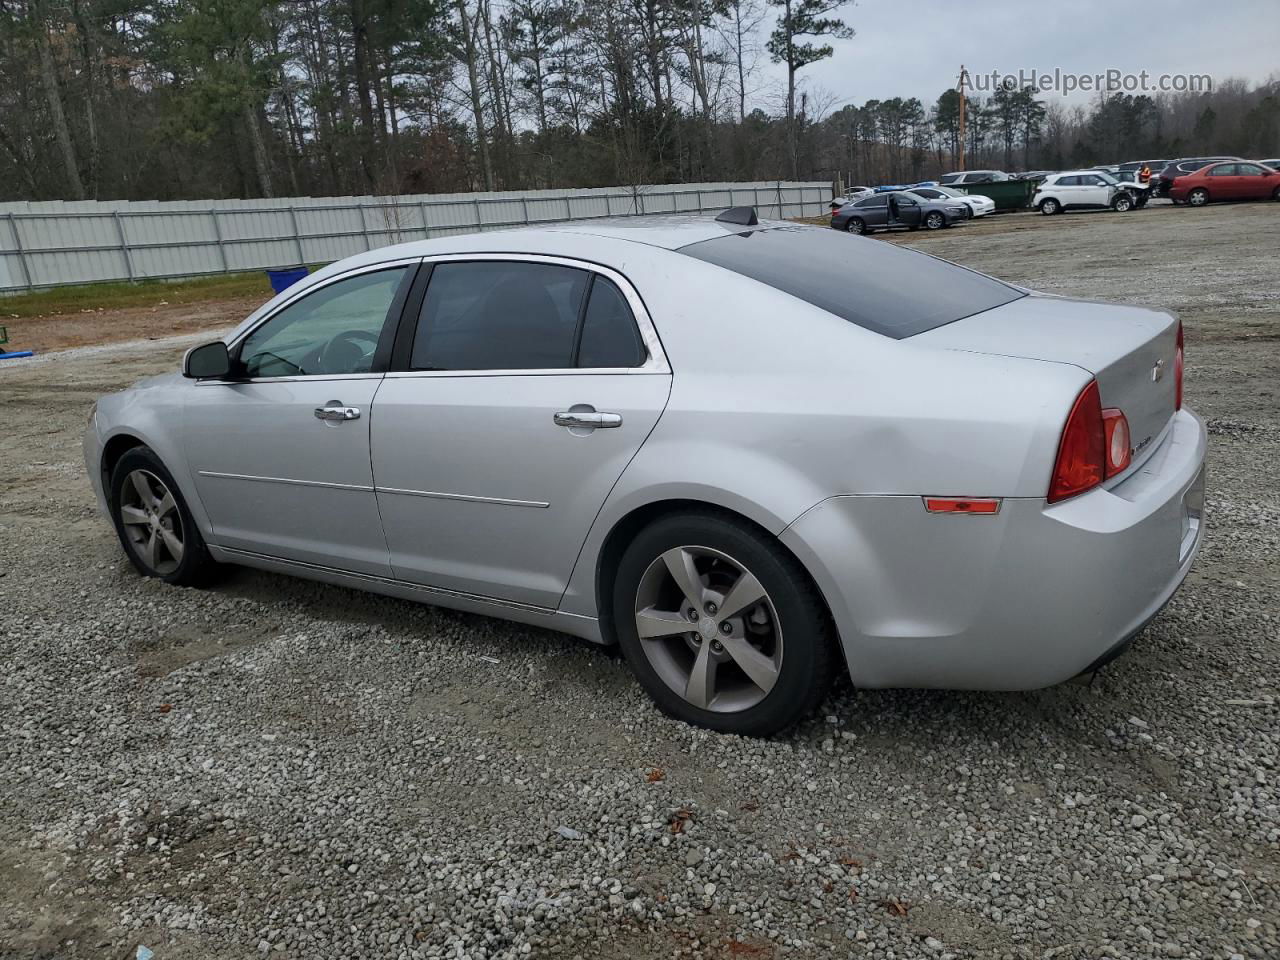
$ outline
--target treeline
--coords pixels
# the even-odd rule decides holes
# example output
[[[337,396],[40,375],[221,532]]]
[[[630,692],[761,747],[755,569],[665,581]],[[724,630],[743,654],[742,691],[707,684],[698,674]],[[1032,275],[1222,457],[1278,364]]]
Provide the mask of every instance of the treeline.
[[[932,103],[899,98],[840,107],[805,81],[808,66],[833,55],[830,39],[852,35],[834,0],[43,0],[0,0],[0,199],[147,199],[409,193],[781,178],[916,180],[951,168],[959,150],[958,95],[948,90]],[[1020,90],[968,104],[965,151],[968,166],[1034,168],[1210,150],[1275,155],[1280,85],[1227,82],[1208,95],[1117,97],[1070,109]]]

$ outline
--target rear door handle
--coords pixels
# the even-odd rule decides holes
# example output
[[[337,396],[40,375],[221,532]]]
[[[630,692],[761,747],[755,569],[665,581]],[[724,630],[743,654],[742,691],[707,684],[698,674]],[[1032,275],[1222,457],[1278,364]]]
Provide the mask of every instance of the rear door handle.
[[[318,419],[325,421],[344,421],[357,419],[362,415],[358,407],[344,406],[334,400],[322,407],[314,408],[314,416]]]
[[[555,413],[553,418],[556,425],[567,427],[572,427],[593,429],[616,428],[622,425],[623,419],[620,414],[604,412],[570,410]]]

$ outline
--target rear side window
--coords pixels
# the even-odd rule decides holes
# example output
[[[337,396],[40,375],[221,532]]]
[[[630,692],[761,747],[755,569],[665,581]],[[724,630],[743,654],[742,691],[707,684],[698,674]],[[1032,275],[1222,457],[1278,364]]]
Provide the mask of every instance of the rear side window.
[[[617,368],[636,367],[644,364],[647,354],[628,303],[617,286],[605,277],[597,275],[593,280],[585,314],[577,358],[577,366],[593,368]]]
[[[472,370],[555,369],[571,368],[580,311],[590,276],[586,271],[552,264],[499,261],[445,262],[434,266],[426,292],[411,355],[412,370]]]
[[[819,228],[798,226],[773,228],[725,236],[685,246],[678,252],[722,267],[782,291],[866,329],[897,339],[909,337],[1021,298],[1026,294],[993,278],[902,247]]]
[[[859,201],[856,206],[860,208],[881,207],[887,205],[887,196],[882,194]]]

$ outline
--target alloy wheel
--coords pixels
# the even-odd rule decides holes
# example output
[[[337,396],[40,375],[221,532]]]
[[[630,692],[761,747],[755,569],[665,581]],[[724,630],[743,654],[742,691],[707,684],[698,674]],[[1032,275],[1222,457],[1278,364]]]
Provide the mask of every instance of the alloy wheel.
[[[1188,203],[1193,206],[1198,206],[1205,205],[1208,200],[1208,195],[1206,191],[1198,189],[1191,192],[1188,198]]]
[[[184,552],[184,534],[181,516],[174,495],[157,475],[145,469],[136,469],[127,476],[120,494],[119,515],[127,541],[137,556],[151,571],[160,576],[166,576],[174,572],[181,563]]]
[[[773,603],[763,585],[744,565],[718,550],[700,546],[678,546],[665,551],[648,566],[637,588],[634,616],[641,647],[650,665],[666,685],[694,707],[715,712],[735,712],[749,709],[764,700],[777,681],[782,664],[783,646],[782,629]]]
[[[925,222],[927,227],[932,230],[941,228],[945,222],[943,216],[940,214],[935,212],[928,215]]]
[[[854,234],[861,234],[866,230],[863,221],[857,218],[852,218],[848,223],[846,227],[847,231]]]

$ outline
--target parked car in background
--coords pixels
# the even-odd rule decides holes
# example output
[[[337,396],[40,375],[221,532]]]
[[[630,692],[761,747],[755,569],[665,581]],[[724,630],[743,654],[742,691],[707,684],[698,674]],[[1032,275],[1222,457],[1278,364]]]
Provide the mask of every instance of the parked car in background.
[[[910,189],[906,192],[926,200],[953,200],[964,204],[969,208],[971,217],[983,216],[995,210],[995,202],[988,197],[979,195],[967,194],[949,187],[943,186],[930,187],[924,186]]]
[[[1157,174],[1153,174],[1151,181],[1153,197],[1167,197],[1174,178],[1195,172],[1214,162],[1233,160],[1240,160],[1241,158],[1229,156],[1212,156],[1197,158],[1184,158],[1171,161]]]
[[[1033,171],[1028,171],[1012,175],[1012,179],[1023,180],[1035,180],[1042,179],[1058,171],[1050,170],[1037,170]]]
[[[968,219],[970,215],[968,206],[955,200],[928,200],[912,196],[906,192],[879,193],[845,206],[832,215],[830,224],[832,228],[856,234],[870,233],[879,230],[902,229],[916,230],[922,227],[932,230],[943,228]],[[896,200],[899,219],[890,223],[890,197]]]
[[[810,714],[842,672],[857,686],[1026,690],[1058,683],[1108,662],[1166,605],[1185,578],[1203,540],[1205,425],[1182,404],[1182,333],[1177,319],[1158,310],[1039,295],[912,250],[790,223],[760,222],[748,207],[712,217],[641,217],[452,236],[374,249],[326,266],[252,313],[228,338],[191,349],[177,371],[100,398],[88,416],[82,445],[90,487],[136,571],[170,584],[197,585],[225,562],[516,621],[619,646],[640,684],[663,710],[682,721],[736,734],[771,735]],[[513,656],[545,656],[515,634]],[[188,603],[154,590],[149,603]]]
[[[1010,175],[1002,171],[994,170],[980,170],[976,171],[963,171],[947,173],[940,177],[938,181],[939,185],[965,185],[1007,180],[1011,179]]]
[[[1189,174],[1179,176],[1173,181],[1168,195],[1175,203],[1185,202],[1192,206],[1200,206],[1217,201],[1273,200],[1280,201],[1280,173],[1269,167],[1247,161],[1231,161],[1211,164]]]
[[[1031,207],[1048,216],[1068,210],[1099,209],[1112,209],[1118,212],[1127,212],[1135,206],[1133,195],[1122,184],[1106,173],[1098,170],[1077,170],[1050,175],[1037,186],[1031,200]]]
[[[1257,161],[1255,161],[1262,165],[1274,170],[1280,171],[1280,158],[1275,158]]]
[[[1139,179],[1141,171],[1127,170],[1121,170],[1115,173],[1107,175],[1122,185],[1130,194],[1133,199],[1135,208],[1141,208],[1146,205],[1150,197],[1151,190],[1150,183],[1144,183]]]
[[[841,207],[846,204],[872,195],[876,192],[873,188],[864,186],[852,186],[847,189],[842,196],[833,198],[830,204],[830,208],[833,213]]]

